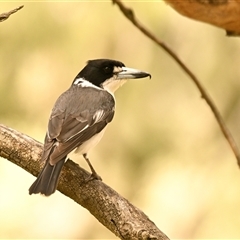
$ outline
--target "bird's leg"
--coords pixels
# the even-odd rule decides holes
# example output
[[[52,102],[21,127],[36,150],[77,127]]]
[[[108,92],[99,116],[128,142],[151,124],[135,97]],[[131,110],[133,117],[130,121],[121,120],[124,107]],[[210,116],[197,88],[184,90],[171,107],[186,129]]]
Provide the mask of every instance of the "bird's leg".
[[[87,154],[83,154],[84,159],[85,159],[88,164],[90,168],[92,173],[89,179],[87,179],[87,181],[94,180],[94,179],[102,181],[102,178],[98,175],[90,162],[89,157],[88,159]]]

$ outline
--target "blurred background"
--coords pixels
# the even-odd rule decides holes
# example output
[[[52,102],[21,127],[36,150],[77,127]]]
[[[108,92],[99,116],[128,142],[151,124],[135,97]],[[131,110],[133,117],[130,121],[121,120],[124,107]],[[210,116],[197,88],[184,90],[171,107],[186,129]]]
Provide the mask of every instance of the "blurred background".
[[[152,80],[147,79],[129,82],[116,92],[117,108],[114,120],[109,126],[101,142],[90,154],[91,161],[105,182],[146,213],[165,234],[172,239],[240,239],[240,173],[235,158],[218,125],[210,109],[191,80],[169,56],[135,28],[110,1],[46,2],[29,2],[0,2],[0,13],[6,12],[24,3],[24,8],[0,24],[0,123],[15,129],[43,142],[49,115],[56,98],[69,87],[73,79],[89,59],[108,58],[123,61],[126,66],[151,72]],[[226,38],[223,30],[182,17],[162,1],[128,1],[126,5],[134,9],[138,19],[161,39],[171,47],[201,81],[213,98],[235,139],[240,147],[240,73],[239,69],[240,55],[240,45],[239,38]],[[48,198],[38,195],[28,196],[28,188],[36,178],[5,159],[1,158],[0,165],[0,238],[37,239],[43,238],[68,239],[116,239],[116,237],[101,225],[88,211],[58,192]],[[88,169],[82,157],[76,158],[80,165]]]

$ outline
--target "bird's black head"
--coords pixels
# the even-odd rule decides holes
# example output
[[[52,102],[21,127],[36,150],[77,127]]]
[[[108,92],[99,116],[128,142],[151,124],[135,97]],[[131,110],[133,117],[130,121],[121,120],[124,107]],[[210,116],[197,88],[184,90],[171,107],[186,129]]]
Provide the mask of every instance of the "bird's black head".
[[[112,92],[113,92],[126,81],[123,80],[125,80],[137,78],[141,78],[149,76],[151,77],[151,75],[149,74],[135,69],[127,68],[125,66],[122,62],[114,60],[104,59],[98,59],[94,60],[91,60],[87,62],[87,64],[79,73],[75,78],[73,84],[79,79],[83,79],[88,81],[96,86],[103,88]]]
[[[75,79],[79,78],[83,78],[88,81],[95,85],[100,87],[102,83],[108,79],[112,78],[114,74],[114,67],[120,67],[118,68],[124,67],[124,64],[121,62],[113,60],[103,59],[98,59],[94,60],[89,60],[87,63],[87,64],[80,72],[76,77]]]

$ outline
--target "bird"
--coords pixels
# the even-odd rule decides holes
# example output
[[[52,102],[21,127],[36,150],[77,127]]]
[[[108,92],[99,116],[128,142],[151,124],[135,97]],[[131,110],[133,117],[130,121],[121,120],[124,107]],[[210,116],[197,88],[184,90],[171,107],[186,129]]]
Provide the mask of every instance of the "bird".
[[[128,80],[148,77],[151,78],[150,73],[135,69],[126,67],[122,62],[109,59],[95,59],[88,61],[86,65],[77,75],[74,79],[69,89],[62,93],[57,99],[50,115],[47,131],[45,137],[41,161],[44,165],[37,178],[29,189],[29,194],[39,194],[49,196],[56,191],[60,174],[63,166],[66,161],[69,154],[74,151],[82,155],[89,165],[91,172],[91,179],[101,180],[101,177],[97,174],[90,161],[87,155],[90,149],[94,147],[99,142],[103,135],[107,125],[113,120],[115,109],[115,101],[114,92]]]

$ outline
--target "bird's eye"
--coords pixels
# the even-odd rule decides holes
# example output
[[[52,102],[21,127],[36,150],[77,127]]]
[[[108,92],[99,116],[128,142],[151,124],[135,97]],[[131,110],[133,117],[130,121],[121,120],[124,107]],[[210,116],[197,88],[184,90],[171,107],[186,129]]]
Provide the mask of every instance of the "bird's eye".
[[[112,72],[112,68],[108,66],[105,66],[103,70],[104,70],[104,72],[108,74]]]

